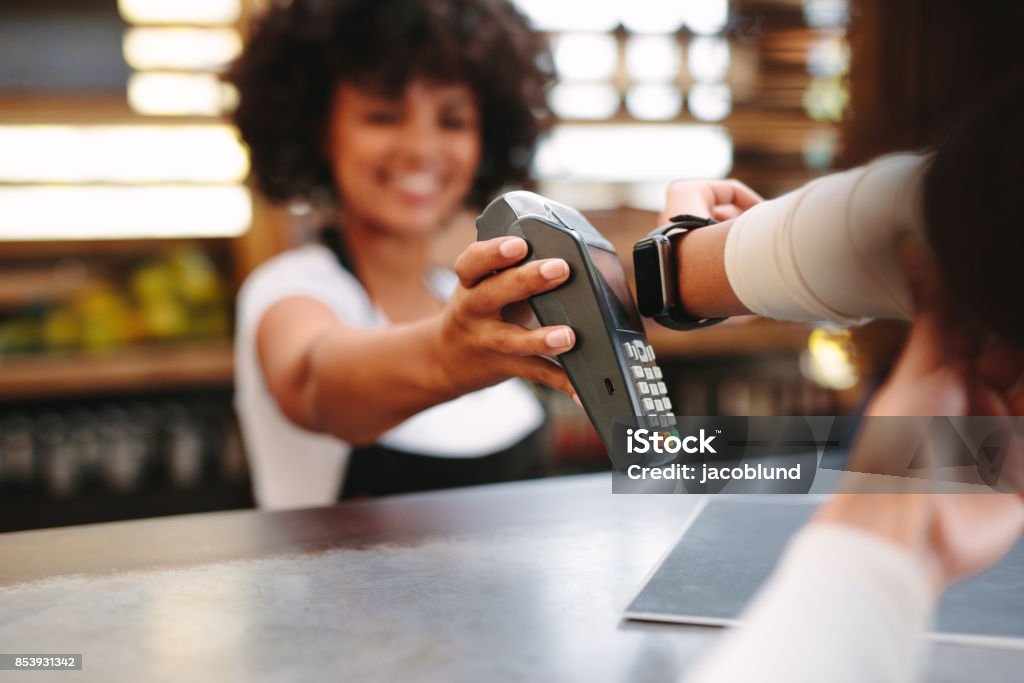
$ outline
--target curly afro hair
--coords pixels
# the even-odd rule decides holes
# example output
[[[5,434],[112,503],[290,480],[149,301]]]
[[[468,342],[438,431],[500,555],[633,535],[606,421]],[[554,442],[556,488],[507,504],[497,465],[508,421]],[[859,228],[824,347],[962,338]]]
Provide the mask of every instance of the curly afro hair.
[[[546,91],[553,79],[550,55],[544,37],[532,30],[524,17],[506,0],[294,0],[275,4],[254,23],[246,49],[226,75],[240,93],[234,120],[251,152],[254,175],[263,194],[274,201],[308,198],[325,191],[336,194],[332,170],[323,142],[335,85],[342,80],[369,85],[390,93],[400,93],[411,80],[420,78],[440,83],[465,82],[478,97],[482,126],[483,159],[466,204],[480,207],[505,184],[526,182],[536,140],[550,125],[552,117],[546,103]]]

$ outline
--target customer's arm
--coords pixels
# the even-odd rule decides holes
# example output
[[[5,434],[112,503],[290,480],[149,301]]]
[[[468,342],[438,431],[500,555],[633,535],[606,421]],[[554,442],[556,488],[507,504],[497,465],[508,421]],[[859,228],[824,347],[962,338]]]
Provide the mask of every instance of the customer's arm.
[[[677,249],[680,297],[683,308],[694,317],[718,317],[752,312],[777,319],[818,320],[851,323],[868,318],[910,318],[910,297],[896,258],[895,245],[905,234],[921,236],[921,184],[929,157],[907,154],[882,158],[864,167],[827,176],[779,198],[759,203],[737,190],[732,206],[715,205],[734,180],[703,183],[684,183],[670,187],[662,222],[682,212],[728,219],[722,223],[686,234]],[[708,187],[719,190],[709,195]]]

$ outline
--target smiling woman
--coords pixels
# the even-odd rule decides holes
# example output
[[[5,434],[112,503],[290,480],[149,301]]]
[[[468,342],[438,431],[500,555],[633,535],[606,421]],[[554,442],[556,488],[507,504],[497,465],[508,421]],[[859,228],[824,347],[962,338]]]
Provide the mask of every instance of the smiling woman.
[[[572,391],[563,371],[545,358],[571,349],[575,339],[565,326],[528,330],[502,321],[501,308],[561,284],[569,275],[564,260],[547,260],[516,267],[528,249],[521,239],[507,238],[471,245],[458,260],[455,273],[430,267],[428,241],[463,207],[480,207],[500,186],[525,181],[536,139],[550,121],[545,99],[551,61],[543,41],[505,0],[297,0],[270,10],[254,26],[249,44],[228,75],[240,93],[236,122],[250,150],[257,184],[272,201],[333,197],[335,219],[324,229],[325,245],[309,245],[278,256],[254,271],[240,291],[238,306],[236,401],[260,505],[277,508],[327,504],[342,495],[380,494],[536,476],[541,473],[543,410],[519,377]]]
[[[329,147],[338,194],[345,198],[346,236],[351,243],[353,230],[379,230],[420,236],[432,233],[462,205],[474,181],[481,155],[479,114],[474,93],[464,84],[437,85],[418,79],[399,94],[375,92],[348,82],[342,82],[336,89],[328,129]]]
[[[502,0],[470,2],[417,2],[413,0],[329,0],[325,2],[296,1],[269,11],[254,27],[244,56],[233,67],[228,78],[241,92],[235,119],[252,151],[256,178],[265,194],[274,201],[308,197],[314,190],[334,190],[335,186],[323,136],[339,84],[346,81],[397,98],[411,81],[420,80],[442,84],[464,83],[475,96],[480,115],[483,158],[469,200],[475,206],[482,206],[504,183],[526,180],[535,140],[552,122],[544,97],[552,80],[551,59],[544,38],[530,30],[525,19],[508,3]]]

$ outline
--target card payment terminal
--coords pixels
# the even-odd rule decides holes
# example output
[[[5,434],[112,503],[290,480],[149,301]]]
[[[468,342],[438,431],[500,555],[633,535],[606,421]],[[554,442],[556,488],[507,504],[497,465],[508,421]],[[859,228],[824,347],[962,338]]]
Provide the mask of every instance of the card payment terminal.
[[[556,289],[530,297],[531,306],[542,326],[567,325],[575,329],[576,343],[574,348],[558,357],[607,450],[612,453],[614,420],[628,420],[651,429],[672,429],[675,423],[662,372],[656,363],[654,353],[648,342],[621,264],[613,247],[578,211],[530,192],[514,190],[492,201],[476,221],[479,241],[504,236],[519,236],[530,246],[525,261],[549,258],[563,258],[569,265],[571,273],[568,280]]]

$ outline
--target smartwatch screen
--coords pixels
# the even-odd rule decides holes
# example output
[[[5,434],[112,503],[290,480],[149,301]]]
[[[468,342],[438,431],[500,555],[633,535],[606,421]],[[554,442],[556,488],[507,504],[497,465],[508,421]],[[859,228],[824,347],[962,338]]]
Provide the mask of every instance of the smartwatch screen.
[[[654,317],[665,314],[670,305],[669,296],[662,278],[666,275],[664,269],[662,247],[668,247],[668,240],[659,240],[653,238],[644,240],[636,244],[633,251],[635,275],[637,286],[637,296],[640,313],[647,317]]]

